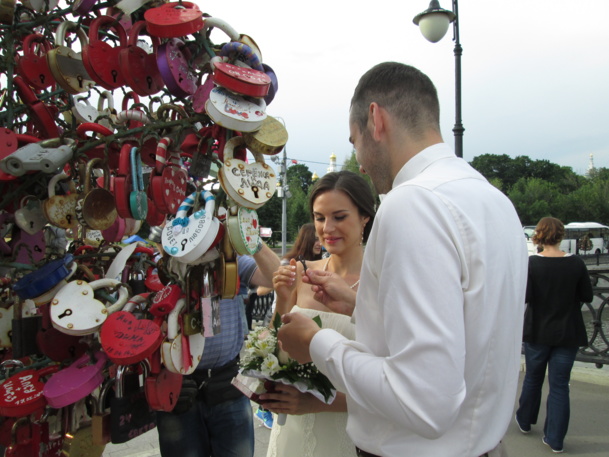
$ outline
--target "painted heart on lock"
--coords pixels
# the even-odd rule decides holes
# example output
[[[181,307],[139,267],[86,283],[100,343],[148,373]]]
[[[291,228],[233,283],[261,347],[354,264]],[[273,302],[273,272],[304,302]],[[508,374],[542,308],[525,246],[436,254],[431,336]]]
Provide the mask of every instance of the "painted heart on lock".
[[[138,363],[148,357],[159,347],[162,342],[162,333],[158,324],[148,319],[138,319],[131,312],[123,311],[119,311],[109,316],[101,327],[100,338],[102,347],[112,362],[121,365],[128,365]]]
[[[31,235],[33,235],[43,229],[43,228],[48,222],[44,214],[41,201],[33,196],[26,196],[22,201],[21,207],[15,211],[15,222],[19,228]]]

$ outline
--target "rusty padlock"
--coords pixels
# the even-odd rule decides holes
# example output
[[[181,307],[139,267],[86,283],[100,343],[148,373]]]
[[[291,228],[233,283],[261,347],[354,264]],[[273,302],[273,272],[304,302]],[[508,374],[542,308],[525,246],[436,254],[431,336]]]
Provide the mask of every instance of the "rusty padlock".
[[[75,212],[79,221],[83,225],[94,230],[104,230],[109,228],[115,221],[118,216],[114,197],[109,190],[110,182],[110,173],[109,169],[106,165],[101,168],[103,171],[104,187],[91,188],[92,183],[96,180],[93,177],[93,171],[97,166],[102,164],[102,160],[98,158],[94,158],[87,163],[85,175],[84,194],[76,201]]]

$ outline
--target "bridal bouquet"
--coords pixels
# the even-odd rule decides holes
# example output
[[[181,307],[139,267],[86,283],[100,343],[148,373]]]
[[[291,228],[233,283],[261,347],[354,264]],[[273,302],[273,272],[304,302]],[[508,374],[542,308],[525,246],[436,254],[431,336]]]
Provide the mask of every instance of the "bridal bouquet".
[[[245,343],[245,348],[242,354],[240,364],[242,374],[246,376],[283,383],[294,386],[303,393],[310,393],[320,400],[328,404],[332,403],[336,395],[336,390],[327,377],[319,371],[313,363],[299,364],[296,360],[290,359],[285,351],[280,351],[277,341],[277,332],[282,324],[278,314],[273,322],[274,328],[258,327],[249,333]],[[320,317],[313,318],[321,328]]]

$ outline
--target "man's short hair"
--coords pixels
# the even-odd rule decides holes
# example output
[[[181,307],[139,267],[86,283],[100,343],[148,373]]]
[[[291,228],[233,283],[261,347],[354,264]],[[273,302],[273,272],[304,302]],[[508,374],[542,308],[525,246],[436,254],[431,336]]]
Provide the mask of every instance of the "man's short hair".
[[[368,110],[371,102],[375,102],[402,122],[404,127],[408,128],[414,137],[419,137],[428,129],[435,129],[439,134],[439,103],[436,89],[430,78],[416,68],[397,62],[386,62],[374,66],[361,77],[351,101],[351,120],[363,131],[368,121]]]

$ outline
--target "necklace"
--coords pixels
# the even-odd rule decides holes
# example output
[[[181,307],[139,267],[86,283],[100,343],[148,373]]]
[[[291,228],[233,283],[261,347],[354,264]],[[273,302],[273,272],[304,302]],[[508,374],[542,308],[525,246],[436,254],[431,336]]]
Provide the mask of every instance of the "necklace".
[[[325,264],[324,263],[323,271],[327,271],[327,269],[329,262],[331,258],[331,256],[329,256]],[[350,289],[353,289],[358,286],[358,285],[360,281],[359,278],[355,283],[350,286]]]

